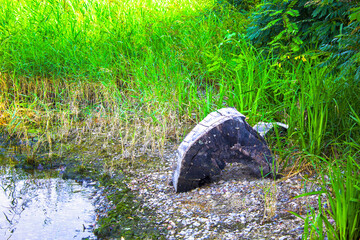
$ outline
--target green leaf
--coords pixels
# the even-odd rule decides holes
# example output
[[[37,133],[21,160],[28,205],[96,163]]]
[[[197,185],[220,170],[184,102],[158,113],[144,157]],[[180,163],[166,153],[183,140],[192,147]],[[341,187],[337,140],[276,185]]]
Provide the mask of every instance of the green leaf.
[[[207,65],[208,69],[209,72],[213,72],[218,70],[220,67],[220,63],[219,62],[215,62],[215,63]]]
[[[299,215],[299,214],[292,211],[287,211],[290,213],[294,215],[299,218],[300,218],[305,221],[305,218]]]
[[[282,13],[283,11],[284,10],[280,10],[278,11],[277,11],[273,13],[270,14],[270,16],[274,16]]]
[[[282,19],[277,19],[275,20],[274,20],[268,23],[264,28],[263,28],[259,30],[263,31],[270,28]]]
[[[300,46],[296,44],[290,44],[292,52],[293,51],[294,52],[298,52],[300,50]]]
[[[326,191],[322,190],[320,191],[315,191],[302,194],[299,195],[292,198],[294,199],[306,196],[310,196],[320,194],[327,193]]]
[[[349,19],[352,21],[353,21],[355,20],[360,22],[360,7],[351,9],[351,10],[354,11],[353,13],[349,15]]]
[[[280,39],[282,38],[282,37],[286,32],[286,30],[284,30],[281,32],[276,36],[275,37],[269,44],[271,45],[276,42]]]
[[[286,11],[286,14],[291,15],[289,16],[295,17],[299,16],[299,14],[298,10],[293,9],[289,9],[291,10]]]
[[[350,198],[350,201],[353,202],[359,202],[360,204],[360,199],[352,198]]]
[[[303,41],[299,38],[301,37],[295,37],[294,39],[293,37],[293,41],[297,44],[299,45],[303,44]]]
[[[230,33],[226,34],[225,38],[230,39],[235,36],[236,36],[236,35],[235,31],[234,33]]]

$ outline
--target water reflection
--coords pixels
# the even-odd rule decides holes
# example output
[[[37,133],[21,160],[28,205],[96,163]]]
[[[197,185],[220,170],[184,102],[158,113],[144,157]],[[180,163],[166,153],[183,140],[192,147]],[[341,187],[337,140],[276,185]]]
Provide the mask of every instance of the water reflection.
[[[95,218],[94,207],[89,199],[94,190],[89,187],[85,188],[71,180],[63,180],[57,177],[58,171],[36,171],[31,173],[16,169],[0,166],[0,239],[80,239],[84,238],[89,239],[95,239],[92,227],[95,223]]]

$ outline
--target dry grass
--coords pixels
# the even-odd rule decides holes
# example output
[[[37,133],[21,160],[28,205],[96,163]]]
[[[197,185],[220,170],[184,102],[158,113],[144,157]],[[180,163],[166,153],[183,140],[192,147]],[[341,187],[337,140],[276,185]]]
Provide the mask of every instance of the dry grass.
[[[277,196],[277,192],[276,181],[270,181],[267,179],[263,179],[259,186],[262,190],[264,194],[263,193],[264,207],[264,213],[262,221],[263,222],[270,219],[275,216],[276,212]]]
[[[182,135],[178,129],[183,129],[184,122],[180,123],[178,114],[174,110],[170,103],[149,101],[139,104],[137,95],[130,96],[120,91],[116,85],[105,85],[101,83],[81,82],[65,83],[61,80],[47,79],[32,79],[7,77],[1,79],[6,90],[1,93],[0,110],[1,116],[0,121],[3,128],[14,138],[22,139],[23,142],[33,144],[21,144],[20,151],[29,156],[32,162],[36,155],[48,154],[50,158],[53,154],[60,156],[71,149],[70,145],[81,146],[85,148],[96,148],[97,152],[111,156],[117,156],[112,165],[121,163],[127,165],[132,164],[136,158],[148,154],[162,156],[165,148],[173,141],[179,141]],[[38,87],[39,83],[43,84],[43,88]]]

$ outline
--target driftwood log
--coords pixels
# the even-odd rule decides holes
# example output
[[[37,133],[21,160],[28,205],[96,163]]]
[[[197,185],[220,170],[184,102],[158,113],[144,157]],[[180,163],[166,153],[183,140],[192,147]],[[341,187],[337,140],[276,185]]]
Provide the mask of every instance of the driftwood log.
[[[245,120],[245,116],[240,113],[235,108],[224,108],[211,113],[191,131],[180,145],[177,151],[177,155],[176,166],[171,180],[176,192],[185,192],[200,186],[205,183],[214,181],[218,179],[222,170],[225,168],[226,163],[239,162],[248,166],[253,175],[258,177],[267,176],[271,176],[274,171],[275,162],[274,162],[269,149],[263,137],[254,130]]]

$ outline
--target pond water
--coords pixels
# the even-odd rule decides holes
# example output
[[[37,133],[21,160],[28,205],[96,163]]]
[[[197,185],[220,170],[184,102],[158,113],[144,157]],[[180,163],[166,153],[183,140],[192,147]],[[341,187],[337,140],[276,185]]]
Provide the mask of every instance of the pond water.
[[[64,180],[59,177],[59,171],[54,170],[40,171],[26,171],[8,167],[0,166],[0,239],[22,239],[20,240],[32,239],[97,239],[93,233],[93,228],[96,222],[94,205],[92,203],[91,197],[95,191],[95,187],[81,185],[73,180]]]

